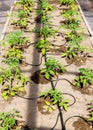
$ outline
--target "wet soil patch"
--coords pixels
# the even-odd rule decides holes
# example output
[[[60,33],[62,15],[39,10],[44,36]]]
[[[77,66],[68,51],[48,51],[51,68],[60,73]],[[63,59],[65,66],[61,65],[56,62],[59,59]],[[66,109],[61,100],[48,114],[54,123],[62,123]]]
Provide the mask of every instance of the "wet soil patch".
[[[50,82],[44,77],[44,74],[39,71],[37,71],[31,76],[31,80],[35,82],[37,84],[41,83],[42,84],[46,84]]]
[[[52,102],[49,96],[46,97],[42,97],[37,103],[38,109],[42,114],[48,115],[46,114],[51,114],[51,112],[47,111],[49,110],[44,108],[45,104],[46,101],[50,102],[52,104]],[[54,106],[57,108],[56,105],[52,105]],[[52,113],[54,111],[53,109]]]
[[[66,62],[69,64],[72,63],[77,66],[79,67],[80,66],[84,65],[86,63],[87,57],[83,56],[76,56],[78,57],[70,58],[72,59],[66,58]]]
[[[88,123],[81,119],[79,119],[73,123],[73,125],[75,128],[75,130],[93,130],[92,126],[90,126],[92,125]]]
[[[56,52],[54,53],[60,52],[58,53],[62,52],[65,52],[66,50],[66,46],[65,45],[55,46],[57,45],[52,45],[51,52]]]
[[[91,85],[87,86],[82,87],[84,88],[73,87],[74,90],[78,90],[79,91],[83,94],[93,95],[93,86]]]

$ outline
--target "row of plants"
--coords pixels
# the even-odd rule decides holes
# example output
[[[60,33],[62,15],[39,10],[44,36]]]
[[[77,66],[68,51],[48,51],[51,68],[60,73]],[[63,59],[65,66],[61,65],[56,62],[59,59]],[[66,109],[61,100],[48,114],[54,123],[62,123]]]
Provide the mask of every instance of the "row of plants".
[[[61,22],[61,26],[56,29],[53,28],[53,23],[50,24],[51,17],[49,15],[50,12],[54,10],[53,6],[51,6],[48,0],[41,0],[40,3],[40,9],[36,11],[38,15],[35,21],[41,24],[41,28],[39,30],[39,28],[31,30],[31,32],[34,32],[39,34],[40,40],[35,43],[35,47],[41,52],[44,58],[44,68],[40,69],[40,73],[44,75],[45,79],[47,79],[51,84],[51,88],[48,90],[43,91],[45,92],[41,92],[40,97],[43,97],[44,101],[43,108],[45,111],[50,113],[54,110],[60,107],[64,108],[64,110],[68,110],[69,103],[70,101],[69,99],[65,99],[63,93],[55,87],[54,83],[53,82],[53,78],[57,77],[58,79],[59,74],[64,73],[67,71],[66,67],[61,64],[58,60],[53,57],[51,57],[47,56],[47,52],[52,50],[51,49],[53,48],[53,44],[47,39],[52,36],[55,40],[57,34],[60,30],[63,27],[70,32],[66,32],[65,37],[64,37],[66,41],[66,51],[62,53],[62,57],[65,57],[69,59],[73,59],[76,58],[79,62],[83,63],[83,58],[80,58],[85,56],[85,51],[87,47],[81,45],[81,43],[83,39],[83,32],[80,26],[80,22],[81,22],[78,17],[78,8],[74,5],[76,4],[75,0],[60,0],[59,2],[60,6],[66,5],[66,10],[62,12],[62,16],[64,20],[64,21]],[[28,81],[31,82],[27,77],[25,77],[21,71],[20,67],[24,61],[25,57],[23,56],[24,50],[24,48],[28,45],[29,41],[29,39],[23,36],[24,32],[22,31],[16,31],[8,34],[5,39],[2,43],[5,47],[9,45],[9,48],[3,56],[3,58],[2,62],[6,64],[7,68],[6,69],[2,68],[1,69],[0,82],[2,86],[2,95],[3,97],[6,101],[10,99],[10,97],[13,97],[25,91],[24,88]],[[27,29],[28,23],[30,23],[31,14],[33,11],[32,7],[35,3],[35,1],[31,0],[21,0],[16,3],[16,6],[20,4],[20,10],[17,11],[17,20],[13,20],[12,23],[13,26],[17,26],[21,29]],[[80,68],[79,71],[80,71],[79,76],[78,78],[75,78],[72,84],[78,88],[82,88],[90,85],[93,84],[93,70],[88,68]],[[14,127],[18,124],[16,124],[16,119],[15,121],[14,116],[12,113],[12,118],[10,113],[8,113],[8,123],[6,122],[2,122],[3,118],[5,118],[5,113],[3,113],[0,118],[1,128],[2,130],[19,129]],[[88,121],[93,121],[93,113],[91,110],[90,115]],[[6,115],[7,117],[7,112]]]
[[[75,0],[60,0],[60,5],[63,6],[61,5],[65,5],[67,6],[66,11],[65,9],[62,13],[62,17],[65,19],[61,22],[61,27],[62,27],[70,32],[66,32],[65,37],[67,45],[66,51],[62,54],[62,57],[65,57],[69,59],[73,59],[78,60],[76,61],[83,63],[81,62],[85,62],[84,58],[87,57],[86,52],[86,50],[90,52],[92,52],[92,50],[85,46],[80,45],[85,38],[83,34],[83,29],[80,24],[81,22],[79,18],[79,16],[78,12],[79,12],[77,4]],[[90,85],[93,85],[93,69],[87,68],[79,68],[79,76],[75,78],[72,84],[74,86],[78,88],[82,88],[81,89],[84,87],[90,87]],[[91,122],[90,125],[92,128],[93,126],[93,106],[92,104],[93,102],[91,101],[89,109],[89,114],[87,119],[84,119],[87,122]],[[80,117],[82,119],[84,118]],[[82,65],[81,63],[80,65]],[[78,115],[77,117],[79,117]]]
[[[54,75],[58,75],[59,71],[60,73],[64,73],[66,69],[62,64],[61,66],[61,63],[53,57],[47,57],[47,49],[49,44],[48,37],[52,36],[54,38],[56,37],[56,33],[59,31],[53,29],[52,26],[49,23],[51,18],[49,18],[48,13],[49,12],[53,10],[53,7],[50,5],[48,0],[42,0],[40,3],[41,10],[39,11],[42,12],[42,16],[40,13],[40,21],[42,26],[41,27],[41,28],[38,33],[40,34],[40,38],[42,38],[37,42],[36,43],[36,48],[41,49],[41,52],[44,57],[45,67],[46,68],[41,69],[41,74],[42,72],[47,80],[51,80]],[[55,86],[53,85],[51,89],[47,90],[44,91],[46,92],[42,92],[41,95],[42,97],[43,95],[44,100],[45,100],[43,108],[44,108],[46,112],[51,112],[57,108],[57,105],[59,105],[59,106],[64,108],[67,112],[69,100],[63,98],[65,97],[63,96],[62,92],[59,92],[61,91],[55,88],[52,88]]]
[[[29,39],[25,37],[24,36],[24,31],[20,30],[22,29],[26,29],[27,28],[28,18],[29,16],[29,19],[32,11],[32,4],[34,4],[34,1],[30,0],[21,0],[17,2],[16,1],[16,5],[21,5],[21,10],[18,10],[17,13],[12,14],[11,16],[17,16],[17,20],[13,20],[11,24],[15,26],[15,25],[20,27],[20,29],[19,31],[15,31],[8,33],[4,40],[2,41],[2,45],[5,49],[5,52],[3,56],[3,60],[1,61],[4,65],[6,67],[0,67],[0,80],[2,96],[3,97],[5,101],[11,101],[11,99],[17,95],[18,95],[22,94],[23,96],[26,92],[25,91],[25,87],[27,84],[27,82],[30,82],[29,78],[24,75],[21,71],[21,66],[25,64],[25,57],[23,56],[24,52],[24,50],[27,46],[28,42],[29,44]],[[26,129],[30,129],[28,128],[30,127],[26,126],[25,121],[20,120],[22,117],[20,113],[20,112],[15,109],[12,110],[8,112],[0,112],[0,130],[15,130]],[[36,130],[38,129],[33,129]]]
[[[29,44],[29,39],[25,37],[24,36],[24,32],[21,30],[17,31],[16,31],[8,33],[6,37],[2,42],[2,44],[5,48],[8,47],[8,48],[3,56],[3,60],[0,62],[4,62],[2,63],[6,64],[6,68],[1,67],[0,70],[0,82],[2,86],[2,95],[5,100],[9,100],[12,97],[16,96],[16,95],[21,93],[25,93],[25,89],[24,88],[29,80],[29,82],[30,82],[29,78],[24,75],[21,71],[20,66],[24,65],[25,63],[25,57],[23,56],[24,50],[27,46],[28,42]],[[16,21],[18,27],[19,26],[21,28],[26,28],[27,24],[24,23],[25,19],[27,23],[27,16],[28,17],[30,17],[32,9],[32,3],[35,3],[31,0],[32,1],[28,1],[21,0],[15,4],[20,4],[21,8],[22,9],[17,11],[18,20]],[[28,7],[31,6],[30,8]],[[20,23],[23,22],[22,24]]]
[[[82,28],[80,26],[80,21],[78,17],[78,9],[75,5],[75,1],[73,1],[73,2],[69,4],[62,2],[68,6],[67,8],[68,8],[62,15],[65,19],[62,25],[61,26],[66,28],[70,30],[70,32],[67,32],[65,36],[67,46],[66,53],[65,51],[62,55],[62,57],[66,57],[65,56],[70,59],[75,58],[77,55],[78,59],[78,62],[83,62],[81,57],[83,56],[83,57],[85,56],[84,51],[89,48],[84,46],[80,46],[82,45],[80,44],[84,38]],[[41,29],[39,33],[40,33],[41,37],[45,38],[36,43],[36,47],[40,49],[41,49],[42,54],[46,56],[45,61],[46,68],[44,68],[41,72],[45,73],[45,78],[47,79],[51,79],[51,76],[53,76],[53,74],[58,74],[52,71],[57,69],[53,69],[55,66],[55,64],[58,69],[58,65],[59,63],[56,59],[54,62],[54,58],[47,58],[46,53],[51,45],[51,44],[47,39],[48,35],[48,29],[46,29],[47,31],[47,35],[45,30],[44,32],[46,34],[43,36],[41,32]],[[79,77],[74,80],[73,85],[79,88],[86,87],[87,85],[91,85],[93,82],[92,77],[93,79],[93,74],[92,72],[93,70],[88,68],[79,68],[80,72]],[[45,103],[45,108],[48,109],[50,110],[48,111],[53,111],[51,110],[56,108],[50,104],[52,103],[46,100]],[[49,22],[48,22],[48,18],[46,18],[47,20],[43,22],[46,22],[44,23],[43,23],[43,27],[48,26]],[[51,95],[50,92],[52,90],[49,90],[48,93],[44,92],[45,99],[46,99],[46,93],[47,93],[47,95]],[[67,110],[67,105],[69,101],[70,100],[66,100],[66,102],[62,101],[64,102],[66,106],[65,110]],[[61,71],[64,72],[66,70],[64,66],[63,66]],[[52,37],[52,33],[49,32],[51,35]],[[52,25],[51,23],[50,27],[50,29]],[[46,16],[48,15],[46,14],[45,14]],[[57,31],[56,34],[58,31],[57,29]],[[54,34],[56,35],[55,32]],[[51,32],[53,32],[52,30]],[[54,37],[55,39],[55,36]],[[47,43],[46,41],[47,40]],[[56,92],[56,89],[55,90]]]

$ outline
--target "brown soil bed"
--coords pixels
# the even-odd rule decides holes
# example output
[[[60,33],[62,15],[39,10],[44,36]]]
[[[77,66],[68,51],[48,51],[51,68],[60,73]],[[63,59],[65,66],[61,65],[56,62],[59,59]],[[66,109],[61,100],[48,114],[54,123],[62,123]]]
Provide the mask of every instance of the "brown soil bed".
[[[93,86],[91,85],[87,86],[85,86],[82,88],[73,87],[74,90],[78,90],[79,91],[83,94],[93,95]]]
[[[74,125],[75,130],[93,130],[92,126],[90,125],[92,124],[88,124],[90,123],[83,121],[85,120],[79,119],[73,123],[73,127]]]
[[[70,59],[66,58],[66,60],[68,64],[72,63],[77,66],[79,67],[80,66],[84,65],[86,63],[87,57],[83,56],[77,57],[79,56],[76,57],[72,59]]]
[[[44,73],[43,75],[40,71],[36,71],[31,77],[31,80],[38,84],[41,83],[42,84],[46,84],[50,82],[46,79],[45,80]]]
[[[42,97],[37,103],[38,107],[38,110],[43,114],[48,115],[46,114],[51,114],[54,110],[51,112],[50,112],[46,109],[44,108],[46,100],[47,101],[51,103],[53,102],[51,100],[50,97],[45,97],[47,98]],[[55,106],[56,108],[57,110],[57,106]]]

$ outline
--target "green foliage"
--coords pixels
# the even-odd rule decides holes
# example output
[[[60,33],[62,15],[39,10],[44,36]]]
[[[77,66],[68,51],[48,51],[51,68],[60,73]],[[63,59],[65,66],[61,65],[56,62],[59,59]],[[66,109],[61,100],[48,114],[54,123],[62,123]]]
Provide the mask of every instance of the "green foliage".
[[[42,37],[42,35],[46,37],[53,36],[55,39],[55,36],[58,31],[53,29],[49,26],[48,25],[44,25],[40,30],[40,34]]]
[[[69,29],[74,32],[77,30],[80,30],[81,29],[79,24],[80,22],[80,20],[75,20],[74,23],[71,19],[70,21],[66,21],[66,23],[62,23],[61,27],[63,27],[67,29]]]
[[[19,15],[17,17],[21,19],[25,18],[23,17],[27,18],[29,18],[27,17],[31,14],[29,13],[31,12],[23,10],[19,10],[17,15]]]
[[[45,24],[43,23],[47,24],[51,22],[49,20],[50,18],[50,17],[46,15],[45,15],[41,17],[41,23]]]
[[[19,65],[23,58],[22,55],[22,51],[18,49],[12,48],[11,47],[5,55],[3,56],[6,58],[1,61],[7,64],[12,68],[19,66]]]
[[[20,0],[16,3],[18,3],[22,5],[28,6],[32,6],[34,3],[34,1],[32,0]]]
[[[36,41],[36,46],[35,44],[36,48],[40,49],[43,55],[45,55],[46,51],[46,49],[49,49],[50,45],[49,41],[47,41],[42,39],[40,40],[37,42]]]
[[[93,125],[93,101],[92,99],[89,105],[90,105],[89,111],[90,109],[89,113],[89,117],[88,120],[90,123],[91,121]]]
[[[79,69],[80,73],[79,77],[77,77],[76,80],[75,78],[73,83],[76,87],[80,88],[84,87],[93,83],[93,70],[88,68],[81,68]]]
[[[45,101],[45,105],[43,107],[46,111],[51,113],[52,111],[56,109],[56,104],[55,106],[52,102],[48,101]]]
[[[19,112],[16,110],[14,109],[10,112],[0,112],[0,130],[14,130],[13,126],[14,127],[18,125],[17,122],[16,117],[20,116]]]
[[[46,98],[48,96],[49,96],[53,104],[51,105],[56,105],[59,104],[59,106],[65,108],[63,109],[67,111],[68,110],[68,106],[69,100],[68,99],[64,99],[64,97],[60,90],[54,89],[56,90],[50,89],[46,91],[41,93],[40,96],[44,96]],[[50,106],[50,104],[47,102],[48,105],[46,106]]]
[[[53,36],[55,39],[55,36],[58,31],[59,30],[54,30],[54,29],[47,25],[45,25],[40,29],[41,28],[34,29],[33,28],[31,32],[39,33],[40,35],[41,36],[46,38],[50,36]]]
[[[2,95],[5,100],[8,100],[10,96],[11,97],[17,96],[15,95],[21,92],[24,92],[24,87],[26,84],[28,80],[28,78],[27,78],[22,74],[18,68],[8,69],[1,68],[0,80],[0,84],[1,83],[3,88],[2,91]]]
[[[70,59],[75,57],[76,55],[77,57],[77,54],[74,49],[73,47],[68,47],[64,53],[63,52],[62,57],[66,57]]]
[[[41,4],[40,2],[41,7],[45,12],[50,11],[54,10],[52,9],[54,8],[50,5],[48,0],[41,0]]]
[[[73,9],[70,9],[66,11],[61,15],[63,16],[67,19],[77,16],[78,16],[78,11]]]
[[[59,72],[63,73],[64,71],[65,73],[65,69],[66,70],[64,66],[62,66],[60,62],[54,58],[47,58],[47,60],[45,64],[45,68],[41,70],[42,71],[40,72],[45,74],[45,78],[48,79],[50,79],[51,74],[53,76]]]
[[[81,33],[77,33],[72,31],[71,32],[67,32],[65,37],[69,45],[78,46],[80,46],[81,41],[83,41],[84,37]]]
[[[25,17],[24,19],[18,20],[16,23],[17,26],[21,26],[19,27],[22,28],[26,29],[28,24],[27,23],[27,19]]]
[[[24,37],[23,36],[23,32],[21,31],[17,31],[15,32],[11,32],[8,34],[7,35],[5,41],[7,43],[12,47],[15,46],[20,46],[25,45],[28,41],[28,39]]]
[[[59,0],[61,6],[62,5],[70,5],[75,3],[75,0]]]

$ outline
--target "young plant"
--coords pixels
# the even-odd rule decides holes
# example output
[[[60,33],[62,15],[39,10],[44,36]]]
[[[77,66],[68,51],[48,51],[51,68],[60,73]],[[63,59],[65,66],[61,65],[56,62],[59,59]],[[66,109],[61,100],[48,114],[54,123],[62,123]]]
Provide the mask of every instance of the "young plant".
[[[72,17],[72,18],[78,16],[78,11],[74,9],[70,9],[66,11],[61,15],[65,18],[68,19]]]
[[[12,47],[16,46],[15,47],[17,46],[18,47],[20,48],[22,46],[27,44],[28,40],[27,38],[23,37],[23,32],[21,31],[17,31],[15,32],[10,32],[6,37],[5,42],[7,43]]]
[[[47,38],[47,37],[52,36],[55,38],[56,34],[58,31],[59,30],[54,30],[54,29],[47,25],[43,25],[45,26],[42,26],[41,30],[40,28],[34,29],[33,28],[31,32],[34,32],[40,34],[40,36]]]
[[[34,1],[32,0],[20,0],[16,3],[27,6],[32,6],[34,3]]]
[[[61,6],[62,5],[70,5],[75,3],[75,0],[59,0]]]
[[[30,12],[28,11],[23,10],[19,10],[17,16],[20,20],[21,19],[28,18],[30,14]]]
[[[45,64],[45,68],[41,70],[42,71],[40,72],[45,74],[45,78],[48,79],[50,79],[50,77],[55,75],[59,72],[64,73],[66,70],[64,66],[62,66],[60,62],[54,58],[47,58],[47,60]]]
[[[18,27],[19,25],[21,29],[22,28],[26,29],[28,25],[28,23],[26,22],[28,22],[26,18],[22,19],[21,19],[16,22],[16,24]]]
[[[51,101],[52,101],[52,105],[54,105],[54,106],[58,104],[59,106],[65,108],[63,109],[67,111],[68,110],[68,106],[69,100],[68,99],[64,99],[64,97],[60,90],[54,89],[56,90],[50,89],[46,91],[41,93],[40,96],[41,96],[45,97],[43,98],[50,97]],[[46,103],[47,107],[49,106],[49,103]]]
[[[79,46],[77,47],[79,47],[82,40],[83,42],[84,37],[81,33],[77,33],[75,30],[75,32],[71,31],[72,32],[67,32],[65,36],[66,42],[67,40],[68,45],[75,47]]]
[[[10,112],[0,112],[0,130],[15,130],[13,129],[19,130],[18,121],[17,123],[16,117],[20,117],[20,115],[18,111],[14,109]],[[15,127],[16,127],[16,128],[15,129]]]
[[[44,25],[40,30],[40,34],[41,36],[45,36],[46,38],[50,36],[53,36],[55,39],[55,36],[58,31],[53,29],[47,25]]]
[[[50,5],[48,0],[41,0],[41,3],[40,3],[42,10],[46,11],[44,12],[52,11],[53,9],[54,8]]]
[[[81,29],[79,24],[80,22],[80,20],[75,20],[74,23],[71,19],[70,21],[66,20],[65,23],[62,23],[61,27],[63,27],[67,29],[69,29],[73,32],[77,32],[75,31]]]
[[[35,44],[36,48],[40,49],[43,55],[45,55],[47,49],[49,49],[50,45],[49,41],[47,41],[42,39],[40,40],[37,42],[36,41],[36,46]]]
[[[22,55],[22,51],[18,49],[12,48],[10,48],[7,53],[5,53],[4,57],[6,58],[1,61],[7,64],[12,68],[19,66],[20,63],[22,63],[23,56]]]
[[[93,101],[92,99],[89,105],[90,105],[89,111],[90,109],[89,114],[88,122],[91,122],[92,124],[92,128],[93,126]]]
[[[3,88],[2,89],[2,96],[6,101],[11,97],[17,96],[15,95],[19,93],[21,92],[24,92],[25,90],[24,91],[24,86],[25,86],[28,80],[28,78],[27,78],[22,74],[18,68],[8,69],[1,68],[0,82]]]
[[[93,70],[88,68],[80,68],[79,70],[80,72],[79,77],[75,78],[73,84],[74,85],[79,88],[83,88],[84,87],[92,84],[93,82]]]
[[[45,110],[46,111],[50,113],[56,109],[56,105],[53,104],[53,102],[47,101],[45,101],[45,105],[43,107]]]

